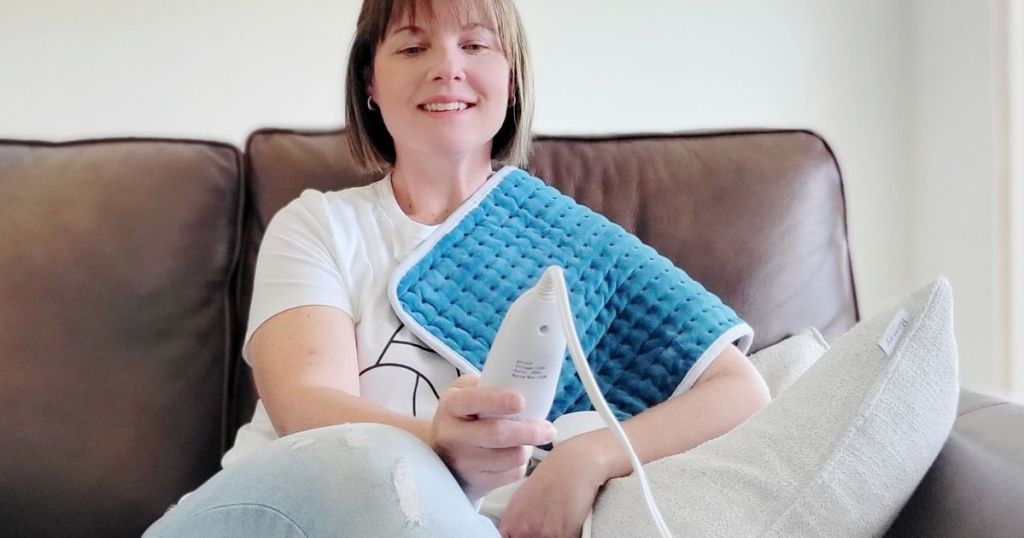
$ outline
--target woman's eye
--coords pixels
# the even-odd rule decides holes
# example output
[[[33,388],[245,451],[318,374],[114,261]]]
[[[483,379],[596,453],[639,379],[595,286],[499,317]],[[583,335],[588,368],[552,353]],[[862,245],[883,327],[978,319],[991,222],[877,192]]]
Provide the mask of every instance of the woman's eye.
[[[475,52],[484,50],[488,47],[485,45],[477,43],[470,43],[463,46],[466,49]]]
[[[399,54],[408,56],[413,55],[422,51],[423,47],[416,46],[407,47],[399,50]]]

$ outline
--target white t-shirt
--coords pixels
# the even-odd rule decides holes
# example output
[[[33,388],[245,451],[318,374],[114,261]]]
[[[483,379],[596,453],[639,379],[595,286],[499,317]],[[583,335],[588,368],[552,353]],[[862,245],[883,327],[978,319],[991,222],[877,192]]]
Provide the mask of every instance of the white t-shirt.
[[[328,305],[345,311],[354,320],[359,371],[360,396],[396,412],[412,416],[431,417],[435,412],[439,395],[462,372],[426,346],[408,331],[394,314],[386,295],[388,281],[396,265],[438,227],[418,223],[409,218],[396,202],[389,175],[367,186],[324,193],[309,188],[274,215],[267,227],[257,258],[252,299],[242,355],[249,363],[248,344],[255,330],[272,316],[291,308],[307,305]],[[252,421],[239,429],[234,446],[223,457],[222,466],[226,467],[277,437],[262,402],[258,400]]]

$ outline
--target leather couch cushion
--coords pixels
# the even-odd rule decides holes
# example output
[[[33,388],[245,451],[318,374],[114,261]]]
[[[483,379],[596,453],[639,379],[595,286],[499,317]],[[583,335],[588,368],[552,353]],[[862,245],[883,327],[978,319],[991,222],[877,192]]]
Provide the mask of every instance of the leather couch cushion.
[[[582,137],[541,137],[536,140],[527,170],[618,223],[674,261],[740,313],[756,329],[754,351],[810,326],[817,327],[829,341],[851,328],[858,316],[847,241],[844,193],[837,163],[829,147],[818,135],[805,131],[735,131],[716,133]],[[273,214],[308,187],[325,191],[366,184],[378,178],[357,168],[349,152],[343,131],[309,132],[268,129],[254,132],[247,142],[248,178],[255,210],[248,234],[252,242],[247,258],[252,263],[262,231]],[[247,307],[248,297],[243,290],[242,305]]]
[[[976,536],[999,537],[1021,536],[1024,525],[1024,511],[1020,510],[1024,492],[1024,406],[963,389],[953,431],[936,460],[888,533],[888,537],[947,536]]]
[[[239,243],[241,189],[239,152],[229,146],[211,143],[150,140],[102,140],[82,143],[52,144],[0,141],[0,422],[4,427],[0,465],[0,522],[5,536],[136,536],[182,494],[217,470],[222,439],[226,358],[232,352],[235,313],[229,309],[228,294]]]
[[[756,330],[751,353],[811,326],[817,328],[829,341],[846,332],[859,319],[848,250],[843,187],[837,163],[829,147],[817,135],[804,131],[736,131],[732,132],[609,137],[541,137],[537,142],[528,169],[570,196],[625,227],[674,262],[730,306]]]

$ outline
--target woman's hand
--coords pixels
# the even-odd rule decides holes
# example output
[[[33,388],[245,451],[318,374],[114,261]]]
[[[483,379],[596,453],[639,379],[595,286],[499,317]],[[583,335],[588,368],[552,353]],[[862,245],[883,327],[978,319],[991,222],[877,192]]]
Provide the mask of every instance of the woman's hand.
[[[583,524],[593,505],[599,489],[607,479],[605,468],[588,455],[592,453],[580,449],[585,445],[575,445],[570,441],[552,451],[514,493],[501,517],[500,530],[502,538],[539,537],[580,537]]]
[[[431,425],[430,444],[452,471],[470,499],[475,501],[494,489],[513,482],[523,477],[531,455],[531,445],[542,445],[551,442],[556,431],[547,421],[517,421],[505,419],[478,419],[477,414],[509,415],[521,411],[524,405],[524,397],[517,392],[505,389],[478,387],[479,375],[467,374],[459,378],[442,395]]]

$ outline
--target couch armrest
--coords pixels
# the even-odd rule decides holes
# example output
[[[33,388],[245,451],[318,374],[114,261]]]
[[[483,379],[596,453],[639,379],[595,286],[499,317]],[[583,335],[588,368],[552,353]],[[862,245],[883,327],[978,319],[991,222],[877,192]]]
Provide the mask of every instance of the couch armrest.
[[[931,468],[886,535],[891,537],[914,536],[1019,536],[1024,528],[1024,507],[1020,504],[1024,496],[1024,406],[962,389],[956,422],[950,436]]]

